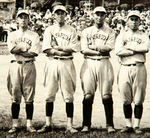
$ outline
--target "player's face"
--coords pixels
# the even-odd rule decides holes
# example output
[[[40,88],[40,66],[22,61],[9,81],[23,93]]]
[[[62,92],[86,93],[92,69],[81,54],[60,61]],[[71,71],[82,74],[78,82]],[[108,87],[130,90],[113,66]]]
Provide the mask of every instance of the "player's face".
[[[64,23],[66,15],[66,12],[61,10],[57,10],[55,13],[55,18],[58,23]]]
[[[94,15],[94,22],[97,24],[103,24],[106,16],[107,15],[103,12],[96,12]]]
[[[136,16],[133,16],[129,17],[128,21],[128,25],[130,29],[135,30],[137,30],[140,24],[140,18]]]
[[[23,28],[28,26],[29,20],[29,16],[26,14],[20,14],[17,19],[19,26],[20,27],[22,27]]]

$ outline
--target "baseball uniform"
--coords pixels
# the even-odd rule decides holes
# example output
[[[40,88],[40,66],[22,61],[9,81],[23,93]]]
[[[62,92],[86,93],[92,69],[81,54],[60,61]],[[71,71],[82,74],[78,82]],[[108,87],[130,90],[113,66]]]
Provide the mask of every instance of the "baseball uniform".
[[[14,133],[18,131],[18,120],[20,108],[20,105],[22,96],[23,96],[26,104],[25,109],[26,109],[27,123],[27,131],[32,133],[36,131],[32,126],[32,120],[33,112],[34,104],[33,106],[35,92],[36,78],[36,70],[34,62],[35,60],[35,56],[37,56],[39,52],[39,38],[38,34],[29,30],[28,29],[29,18],[29,14],[27,10],[19,10],[17,14],[17,21],[19,25],[19,29],[16,31],[9,34],[8,39],[8,48],[11,54],[11,61],[8,74],[7,80],[7,84],[8,90],[12,98],[11,113],[12,113],[13,125],[11,129],[10,128],[9,133]]]
[[[88,29],[83,30],[81,37],[81,49],[85,59],[81,69],[81,75],[80,73],[82,88],[84,93],[83,106],[83,132],[89,130],[84,128],[89,127],[90,129],[91,123],[92,105],[93,103],[95,92],[98,89],[101,94],[102,100],[104,105],[106,118],[106,124],[107,128],[112,128],[110,129],[112,130],[108,129],[108,132],[115,132],[114,128],[113,119],[113,108],[112,91],[112,87],[114,79],[113,69],[110,61],[109,60],[110,56],[109,52],[113,49],[115,40],[115,36],[113,30],[108,27],[105,23],[99,28],[97,26],[95,22],[95,25],[87,28]],[[96,7],[94,11],[95,14],[100,14],[93,18],[100,18],[99,21],[102,17],[104,19],[103,17],[106,12],[104,8],[102,7]],[[84,52],[88,50],[93,51],[89,54]],[[96,55],[91,53],[95,53],[98,52],[98,54]]]
[[[139,128],[140,121],[142,116],[143,108],[143,104],[145,97],[145,93],[147,81],[147,72],[144,64],[146,59],[145,54],[146,53],[148,52],[149,40],[148,36],[141,31],[139,31],[138,27],[140,23],[140,13],[137,11],[131,11],[128,15],[127,19],[128,28],[120,33],[116,40],[115,50],[117,55],[119,56],[119,61],[121,65],[120,68],[118,75],[118,87],[120,92],[122,96],[123,105],[123,109],[126,123],[126,127],[121,130],[121,132],[132,132],[134,127],[134,132],[137,134],[141,134],[142,132]],[[135,105],[134,110],[134,123],[132,127],[132,108],[131,104],[133,101]]]
[[[7,87],[8,85],[8,90],[12,96],[12,101],[20,104],[22,95],[24,96],[25,100],[25,102],[33,102],[34,97],[35,93],[35,85],[36,75],[36,71],[34,63],[35,58],[33,57],[23,57],[22,55],[12,54],[11,62],[8,75],[8,81]],[[34,53],[38,54],[39,50],[39,36],[35,33],[31,31],[28,30],[24,32],[22,32],[19,30],[16,31],[11,33],[10,34],[8,38],[8,47],[10,52],[14,47],[18,46],[19,47],[23,47],[24,49]]]
[[[74,107],[73,102],[74,98],[73,96],[75,91],[76,85],[76,73],[73,61],[72,62],[73,56],[73,52],[76,52],[78,49],[76,32],[74,28],[70,26],[65,24],[65,18],[67,14],[66,15],[67,12],[65,7],[61,5],[57,5],[54,9],[53,12],[56,20],[56,24],[50,26],[45,30],[43,42],[43,52],[47,54],[48,59],[44,69],[44,87],[45,85],[47,95],[46,96],[46,125],[41,128],[38,132],[40,133],[47,132],[51,130],[51,124],[53,109],[53,105],[57,91],[60,89],[63,98],[66,104],[67,125],[66,130],[68,132],[75,133],[78,131],[72,127],[73,119],[73,113]]]
[[[44,74],[45,79],[44,84],[46,88],[47,93],[48,91],[46,101],[51,102],[53,102],[55,99],[56,92],[58,91],[59,85],[64,97],[65,102],[73,102],[73,95],[75,90],[76,80],[76,74],[74,65],[72,60],[73,58],[73,56],[71,52],[70,55],[64,56],[60,56],[56,55],[48,56],[49,59],[46,64],[44,71],[45,76]],[[43,51],[47,50],[48,49],[52,49],[51,42],[52,35],[54,37],[57,42],[58,45],[64,47],[73,47],[71,48],[75,51],[77,51],[77,46],[76,35],[75,30],[71,27],[67,25],[64,26],[60,28],[59,26],[55,24],[55,25],[49,27],[45,30],[43,44]]]

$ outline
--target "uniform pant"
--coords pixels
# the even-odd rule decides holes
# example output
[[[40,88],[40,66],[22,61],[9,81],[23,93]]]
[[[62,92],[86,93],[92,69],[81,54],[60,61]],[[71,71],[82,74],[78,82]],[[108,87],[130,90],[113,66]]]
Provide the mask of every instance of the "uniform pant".
[[[127,104],[126,105],[130,104],[134,101],[135,104],[138,105],[142,104],[144,102],[145,96],[145,92],[147,81],[147,74],[146,69],[144,64],[139,64],[141,65],[132,66],[134,65],[129,66],[125,66],[121,65],[120,70],[118,76],[118,82],[119,90],[122,96],[123,104]]]
[[[109,60],[109,59],[94,60],[92,59],[85,59],[81,71],[81,78],[82,88],[84,92],[83,109],[83,126],[88,126],[90,129],[91,124],[92,108],[95,92],[98,86],[100,93],[101,91],[102,100],[104,105],[106,120],[106,126],[114,126],[113,121],[113,108],[112,91],[112,87],[114,79],[113,70],[112,66]]]
[[[46,88],[47,95],[46,98],[46,102],[53,102],[55,99],[56,94],[59,88],[60,88],[63,98],[66,103],[72,103],[73,101],[73,95],[75,91],[76,83],[76,74],[74,65],[72,60],[70,59],[51,59],[49,60],[48,60],[45,66],[44,73],[44,85]]]
[[[81,76],[82,90],[83,88],[84,94],[84,95],[89,94],[94,95],[95,92],[97,88],[98,85],[100,87],[98,88],[101,93],[102,97],[106,95],[111,95],[112,91],[112,87],[114,79],[113,69],[111,64],[109,60],[109,59],[94,60],[90,59],[85,59],[84,63],[83,63],[80,76]]]
[[[21,103],[21,99],[23,95],[24,98],[26,103],[30,103],[33,102],[35,93],[36,77],[36,73],[35,64],[32,62],[30,62],[22,64],[18,64],[17,62],[14,62],[10,64],[7,80],[7,84],[8,90],[12,97],[12,102],[17,104]]]

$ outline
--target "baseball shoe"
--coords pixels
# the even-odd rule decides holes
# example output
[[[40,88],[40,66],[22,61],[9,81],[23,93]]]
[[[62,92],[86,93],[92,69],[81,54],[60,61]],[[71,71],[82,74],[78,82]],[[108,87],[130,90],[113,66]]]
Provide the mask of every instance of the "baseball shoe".
[[[89,132],[89,130],[90,130],[88,126],[83,126],[82,130],[80,131],[83,132]]]
[[[11,134],[18,132],[19,128],[17,127],[13,127],[7,132]]]
[[[34,133],[36,132],[36,128],[35,130],[33,126],[29,126],[28,128],[27,126],[27,130],[26,128],[27,132]]]
[[[107,126],[107,131],[110,135],[110,133],[115,133],[117,131],[114,129],[115,128],[111,126]]]
[[[44,133],[52,131],[52,130],[51,126],[44,125],[44,126],[36,132],[40,133]]]
[[[133,128],[131,127],[125,126],[127,127],[124,127],[121,131],[121,133],[132,133],[133,132]]]
[[[72,127],[69,128],[67,128],[65,132],[65,133],[69,133],[73,134],[78,132],[79,131]]]
[[[137,134],[143,134],[143,133],[142,129],[141,131],[139,127],[135,127],[134,129],[134,133]]]

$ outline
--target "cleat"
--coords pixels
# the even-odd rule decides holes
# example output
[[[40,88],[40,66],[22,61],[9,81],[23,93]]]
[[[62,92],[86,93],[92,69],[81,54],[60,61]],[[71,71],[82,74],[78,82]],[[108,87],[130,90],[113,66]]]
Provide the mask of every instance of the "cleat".
[[[84,126],[81,131],[82,132],[89,132],[90,130],[88,126]]]
[[[139,127],[135,127],[134,129],[134,133],[137,134],[143,134],[143,133],[142,129],[141,131]]]
[[[29,126],[31,127],[27,127],[26,131],[27,129],[27,132],[34,133],[37,131],[33,128],[35,127]]]
[[[18,132],[18,127],[13,127],[7,132],[11,134]]]
[[[52,131],[52,130],[51,126],[44,125],[44,126],[36,132],[40,133],[44,133]]]
[[[109,126],[107,127],[107,131],[109,134],[114,133],[117,131],[113,128],[115,127]]]
[[[133,132],[133,128],[131,127],[125,126],[127,127],[124,127],[121,131],[121,133],[132,133]]]
[[[72,126],[71,128],[67,128],[65,132],[65,133],[69,133],[73,134],[78,132],[79,131],[74,128]]]

